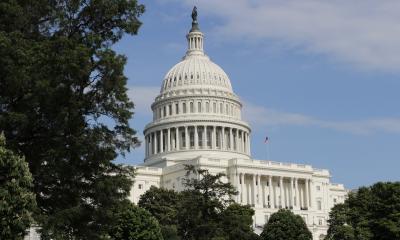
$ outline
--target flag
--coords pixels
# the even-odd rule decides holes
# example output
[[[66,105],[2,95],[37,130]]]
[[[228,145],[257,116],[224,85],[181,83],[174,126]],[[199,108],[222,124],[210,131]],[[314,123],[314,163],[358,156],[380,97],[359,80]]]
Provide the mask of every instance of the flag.
[[[267,143],[269,140],[268,136],[266,136],[264,143]]]

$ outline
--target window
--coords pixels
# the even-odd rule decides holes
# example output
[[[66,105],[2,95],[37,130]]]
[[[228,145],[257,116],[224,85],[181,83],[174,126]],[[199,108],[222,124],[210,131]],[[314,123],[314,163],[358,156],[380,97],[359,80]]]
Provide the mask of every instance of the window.
[[[217,108],[216,110],[217,106],[215,102],[213,104],[213,113],[217,113],[216,112]]]
[[[321,200],[318,200],[317,202],[317,206],[318,210],[322,210],[322,204]]]
[[[321,225],[319,226],[323,225],[323,220],[320,218],[318,222],[318,225]]]
[[[211,135],[211,131],[207,131],[207,127],[206,129],[206,133],[207,141],[207,146],[210,147],[211,147],[211,140],[212,136]]]
[[[161,118],[162,117],[161,112],[161,108],[159,108],[158,111],[158,118]]]
[[[220,108],[219,108],[221,115],[223,112],[223,103],[220,103]]]
[[[164,106],[163,109],[163,117],[167,116],[166,115],[166,106]]]
[[[179,114],[179,105],[177,102],[175,105],[175,113],[178,114]]]
[[[194,147],[194,131],[190,131],[190,135],[189,133],[190,139],[190,147]]]
[[[182,103],[182,112],[185,113],[186,113],[186,103]]]
[[[194,111],[194,103],[192,102],[190,102],[190,112],[193,113]]]
[[[203,146],[203,131],[198,130],[197,135],[198,133],[198,146]]]
[[[138,189],[142,189],[143,188],[142,184],[138,184]]]
[[[170,103],[169,108],[169,110],[168,115],[172,115],[172,105]]]
[[[181,134],[181,147],[187,147],[186,139],[185,135],[185,131],[182,131]]]
[[[265,219],[265,223],[268,223],[269,217],[269,215],[265,215],[264,219],[265,217],[264,221]]]
[[[198,113],[202,112],[202,106],[201,102],[198,102],[198,107],[197,112],[200,112]]]
[[[210,106],[209,102],[206,102],[206,112],[209,113],[210,111]]]
[[[337,199],[335,198],[333,200],[335,204],[337,201]]]
[[[317,191],[320,191],[321,189],[321,187],[320,186],[316,186]]]
[[[229,115],[229,107],[230,106],[226,105],[226,110],[225,114],[228,115]]]

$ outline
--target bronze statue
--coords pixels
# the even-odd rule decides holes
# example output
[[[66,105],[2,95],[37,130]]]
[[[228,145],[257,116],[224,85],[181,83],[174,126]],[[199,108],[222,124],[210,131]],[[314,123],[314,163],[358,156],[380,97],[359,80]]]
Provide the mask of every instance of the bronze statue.
[[[192,17],[193,22],[197,22],[197,8],[195,5],[192,11],[191,17]]]

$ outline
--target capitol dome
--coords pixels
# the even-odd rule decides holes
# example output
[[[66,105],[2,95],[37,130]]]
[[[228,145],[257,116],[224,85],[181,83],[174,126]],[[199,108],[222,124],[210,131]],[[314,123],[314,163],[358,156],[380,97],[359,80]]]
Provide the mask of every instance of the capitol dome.
[[[165,75],[162,87],[161,92],[169,91],[191,87],[192,88],[214,88],[227,91],[232,93],[232,87],[229,79],[227,75],[223,69],[209,59],[209,57],[205,55],[186,55],[181,62],[178,63],[168,71],[169,72]]]
[[[160,92],[151,106],[153,113],[153,121],[146,125],[144,132],[146,148],[145,165],[155,166],[173,164],[177,162],[202,156],[214,157],[230,159],[235,158],[250,158],[250,126],[241,119],[242,104],[238,96],[234,93],[228,76],[221,67],[214,63],[210,59],[204,52],[204,36],[198,27],[197,18],[193,18],[192,27],[186,36],[188,47],[187,51],[182,60],[170,69],[164,77]]]

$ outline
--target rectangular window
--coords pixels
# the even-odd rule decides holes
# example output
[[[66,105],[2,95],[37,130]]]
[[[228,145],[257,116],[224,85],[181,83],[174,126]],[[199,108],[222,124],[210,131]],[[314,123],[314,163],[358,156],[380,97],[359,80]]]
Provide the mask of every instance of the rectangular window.
[[[190,139],[190,147],[194,147],[194,131],[190,131],[190,135],[189,133]]]
[[[143,188],[142,184],[138,184],[138,189],[142,189]]]
[[[320,186],[316,186],[317,191],[320,191],[321,189],[321,187]]]
[[[177,102],[175,105],[175,113],[178,114],[179,114],[179,105]]]
[[[164,106],[163,109],[163,117],[167,116],[166,115],[166,106]]]
[[[322,210],[322,204],[321,200],[318,200],[317,203],[318,210]]]
[[[182,112],[185,114],[187,110],[186,107],[186,103],[182,103]]]
[[[215,102],[213,104],[213,113],[216,113],[217,109],[216,110],[217,106]]]
[[[198,102],[198,107],[197,112],[200,112],[198,113],[202,112],[202,106],[201,102]]]
[[[194,103],[192,102],[190,102],[190,112],[193,113],[194,111]]]
[[[209,113],[210,111],[209,106],[210,108],[210,106],[209,102],[206,102],[206,112]]]
[[[172,105],[170,103],[169,108],[168,115],[172,115]]]

